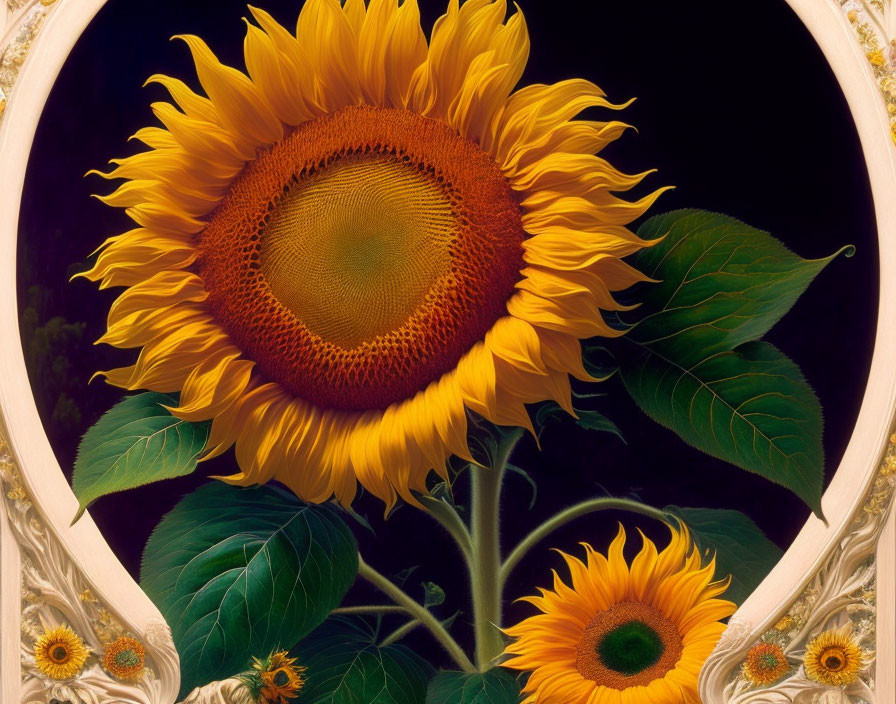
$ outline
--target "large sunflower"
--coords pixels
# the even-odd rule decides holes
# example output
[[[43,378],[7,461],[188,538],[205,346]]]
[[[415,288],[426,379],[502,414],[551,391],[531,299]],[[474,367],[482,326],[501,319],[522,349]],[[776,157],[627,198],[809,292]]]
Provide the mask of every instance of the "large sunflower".
[[[221,64],[200,37],[180,36],[191,50],[205,98],[174,78],[157,75],[148,80],[165,86],[176,105],[160,101],[151,107],[164,128],[148,127],[135,135],[151,149],[120,161],[108,177],[128,180],[103,201],[126,210],[139,227],[106,241],[87,278],[127,289],[111,307],[104,342],[123,348],[142,348],[135,365],[104,372],[108,382],[123,388],[181,393],[174,415],[190,421],[213,420],[207,454],[214,457],[235,443],[240,472],[223,479],[243,486],[278,478],[306,501],[353,500],[358,482],[391,505],[398,494],[411,502],[432,468],[441,474],[451,453],[468,459],[466,409],[498,424],[531,427],[525,404],[552,399],[571,412],[569,375],[592,381],[582,365],[579,339],[619,334],[605,323],[600,311],[620,308],[611,294],[644,278],[620,259],[645,245],[625,227],[646,210],[660,191],[632,203],[615,197],[642,179],[621,173],[595,154],[626,130],[622,121],[571,120],[588,106],[613,107],[598,87],[583,79],[514,90],[528,58],[529,40],[521,12],[506,19],[505,0],[452,0],[426,43],[416,1],[308,0],[301,11],[295,36],[256,7],[244,42],[248,75]]]
[[[716,598],[727,589],[727,581],[713,583],[714,559],[704,566],[685,529],[673,530],[670,545],[660,553],[649,539],[643,538],[643,548],[629,567],[623,555],[626,537],[622,527],[605,557],[586,545],[587,563],[563,554],[573,579],[571,588],[555,575],[554,591],[541,590],[542,596],[525,598],[542,612],[507,630],[516,640],[506,650],[514,656],[503,665],[507,667],[532,672],[524,691],[529,694],[525,704],[699,704],[696,677],[725,628],[718,620],[733,614],[735,604]]]

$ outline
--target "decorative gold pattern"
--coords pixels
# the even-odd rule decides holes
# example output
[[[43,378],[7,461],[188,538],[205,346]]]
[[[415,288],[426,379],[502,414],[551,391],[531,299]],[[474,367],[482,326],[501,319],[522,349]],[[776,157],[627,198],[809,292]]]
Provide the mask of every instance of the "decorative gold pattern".
[[[48,13],[57,0],[6,0],[7,8],[11,21],[8,27],[0,26],[0,78],[0,123],[2,123],[6,108],[21,67]],[[2,41],[12,27],[15,33],[4,48]]]
[[[879,86],[887,108],[890,124],[890,136],[896,144],[896,8],[891,0],[838,0],[864,52]]]

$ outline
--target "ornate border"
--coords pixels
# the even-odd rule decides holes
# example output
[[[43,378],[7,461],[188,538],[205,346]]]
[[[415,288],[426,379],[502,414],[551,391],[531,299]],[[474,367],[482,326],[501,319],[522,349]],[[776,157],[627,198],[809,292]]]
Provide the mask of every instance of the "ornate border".
[[[854,437],[823,503],[830,526],[811,518],[787,555],[732,619],[728,629],[701,674],[701,697],[710,703],[889,704],[896,700],[896,513],[892,506],[896,487],[896,432],[886,442],[896,402],[896,370],[891,370],[896,333],[885,328],[896,312],[896,290],[891,291],[887,273],[896,270],[896,197],[896,0],[787,0],[822,46],[847,96],[863,142],[876,202],[882,254],[881,326],[871,378]],[[0,637],[0,701],[50,704],[52,699],[90,704],[108,701],[171,704],[178,688],[178,659],[162,618],[113,557],[94,524],[86,517],[74,528],[67,526],[74,500],[42,434],[24,374],[18,335],[12,332],[0,345],[0,595],[4,627]],[[5,0],[0,6],[0,150],[5,168],[0,173],[0,267],[0,279],[15,280],[14,245],[17,206],[30,140],[44,100],[71,45],[105,0]],[[801,662],[808,645],[820,632],[842,627],[864,652],[861,670],[855,681],[843,686],[828,686],[809,679]],[[44,677],[34,661],[34,642],[44,629],[64,622],[74,628],[92,651],[77,681],[63,685]],[[122,634],[134,637],[146,646],[146,668],[139,682],[121,683],[103,669],[98,656],[107,643]],[[758,642],[779,647],[790,669],[771,686],[756,686],[743,672],[745,657]],[[245,690],[230,679],[195,692],[187,701],[224,704],[245,700]],[[13,301],[0,308],[0,329],[17,331]]]
[[[0,54],[0,122],[3,117],[21,66],[39,32],[44,20],[57,0],[6,0],[5,7],[0,13],[0,48],[4,48]]]
[[[68,701],[72,704],[117,701],[147,704],[163,701],[169,683],[179,681],[179,660],[167,625],[161,618],[149,619],[143,630],[141,644],[145,651],[145,666],[135,681],[120,681],[103,667],[102,657],[110,644],[123,637],[137,639],[135,634],[95,595],[89,583],[56,535],[48,527],[27,491],[17,464],[0,430],[0,488],[3,492],[1,514],[5,517],[19,550],[21,609],[21,701],[26,704],[49,704]],[[58,681],[43,672],[35,656],[35,644],[47,631],[66,625],[83,641],[90,653],[76,678]]]

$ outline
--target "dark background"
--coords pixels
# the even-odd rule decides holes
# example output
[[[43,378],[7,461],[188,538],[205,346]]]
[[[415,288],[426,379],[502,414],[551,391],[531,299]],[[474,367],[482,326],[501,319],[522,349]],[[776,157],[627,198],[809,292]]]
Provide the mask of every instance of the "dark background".
[[[878,267],[871,199],[859,144],[845,101],[819,49],[783,0],[660,2],[590,2],[521,0],[532,38],[532,54],[522,83],[553,82],[578,75],[597,82],[615,102],[639,98],[620,118],[638,127],[603,154],[628,172],[658,167],[641,191],[672,183],[678,189],[662,197],[653,213],[686,206],[725,212],[776,235],[803,257],[823,257],[848,242],[858,246],[855,258],[834,260],[768,339],[799,363],[823,403],[828,478],[835,470],[854,426],[869,367],[877,311]],[[137,354],[91,345],[104,331],[105,314],[118,291],[100,291],[85,281],[66,282],[105,238],[131,228],[123,213],[88,197],[113,190],[110,184],[82,174],[140,149],[126,137],[153,121],[148,104],[168,97],[159,86],[140,87],[149,74],[161,72],[196,83],[186,47],[167,40],[176,32],[202,35],[224,62],[242,67],[245,5],[238,1],[111,0],[78,42],[60,76],[39,125],[25,185],[21,215],[18,284],[24,350],[40,413],[63,470],[70,472],[80,434],[121,397],[122,391],[88,380],[93,371],[131,363]],[[513,460],[531,471],[540,488],[534,509],[529,510],[529,488],[511,475],[503,515],[503,535],[507,549],[538,522],[570,503],[605,492],[637,496],[648,503],[740,509],[748,514],[784,549],[809,515],[807,507],[785,490],[692,449],[639,413],[615,380],[598,389],[609,394],[596,406],[616,421],[629,443],[562,423],[546,429],[541,453],[527,437]],[[371,519],[377,537],[357,528],[366,559],[389,575],[419,564],[406,586],[413,596],[422,597],[421,580],[443,585],[449,597],[439,614],[462,612],[454,629],[465,643],[471,618],[464,576],[448,538],[415,509],[404,507],[383,523],[380,502],[366,496],[355,507]],[[232,454],[201,466],[197,474],[98,500],[90,512],[126,568],[137,578],[141,551],[153,526],[186,493],[214,473],[229,473]],[[553,536],[549,545],[576,552],[581,539],[604,551],[619,518],[662,540],[664,532],[645,518],[601,513],[578,521]],[[507,593],[509,600],[550,585],[549,569],[560,563],[544,544],[519,567]],[[294,26],[299,0],[265,0],[261,4],[288,27]],[[407,641],[439,661],[438,651],[424,632],[416,632]],[[445,1],[421,0],[426,32]],[[530,606],[510,606],[509,622],[530,614]],[[381,600],[361,588],[351,594],[355,601]],[[456,487],[459,502],[466,498],[465,476]]]

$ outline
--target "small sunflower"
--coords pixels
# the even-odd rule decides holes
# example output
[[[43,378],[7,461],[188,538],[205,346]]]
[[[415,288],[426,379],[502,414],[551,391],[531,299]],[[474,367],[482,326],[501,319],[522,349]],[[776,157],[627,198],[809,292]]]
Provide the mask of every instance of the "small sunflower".
[[[754,685],[758,686],[772,684],[781,678],[790,671],[790,666],[781,647],[775,644],[763,642],[755,645],[748,651],[742,670],[744,677]]]
[[[586,544],[587,563],[563,554],[572,577],[572,587],[555,575],[554,591],[542,590],[542,596],[525,598],[542,612],[507,630],[517,640],[507,647],[506,653],[514,656],[503,666],[532,673],[525,688],[525,704],[678,704],[699,702],[696,689],[698,672],[726,627],[718,621],[732,614],[736,605],[717,597],[727,589],[727,582],[713,582],[714,560],[703,566],[684,526],[672,530],[671,544],[659,554],[653,542],[643,537],[643,548],[629,567],[623,555],[626,537],[622,526],[605,557]]]
[[[102,658],[102,664],[105,670],[118,679],[124,681],[138,681],[143,677],[145,664],[145,649],[140,642],[130,637],[120,637],[107,645]]]
[[[253,658],[252,669],[242,677],[252,696],[260,704],[286,704],[295,699],[305,683],[302,675],[305,671],[304,667],[295,665],[296,659],[288,657],[286,650],[272,654],[264,659]]]
[[[841,628],[828,630],[816,636],[809,644],[803,659],[806,676],[810,679],[819,683],[832,686],[844,686],[855,682],[864,663],[863,653],[854,639],[852,626],[847,624]]]
[[[222,64],[200,37],[185,35],[206,98],[171,76],[153,76],[173,97],[151,107],[164,127],[146,127],[135,134],[150,150],[119,161],[108,177],[128,180],[103,201],[124,208],[137,227],[105,242],[88,279],[127,289],[111,307],[103,343],[141,350],[134,366],[103,372],[109,384],[181,394],[174,415],[189,421],[212,420],[208,458],[235,444],[240,472],[221,479],[244,486],[279,479],[306,501],[353,500],[358,482],[389,505],[424,491],[430,470],[442,473],[451,454],[471,459],[467,443],[467,409],[499,425],[532,426],[525,404],[552,399],[571,412],[569,376],[595,382],[583,367],[579,339],[622,334],[605,322],[602,311],[622,309],[612,295],[645,278],[621,259],[646,245],[625,226],[645,212],[661,190],[632,203],[617,197],[645,176],[623,174],[595,154],[627,130],[623,122],[572,119],[588,107],[616,108],[592,82],[576,79],[515,89],[527,62],[530,41],[521,11],[507,18],[506,0],[453,0],[426,39],[416,0],[306,0],[294,35],[261,9],[252,8],[244,46],[247,73]]]
[[[51,678],[59,680],[69,679],[77,675],[81,670],[89,654],[88,650],[79,636],[69,626],[62,626],[46,631],[34,644],[34,654],[36,665],[43,673]]]

